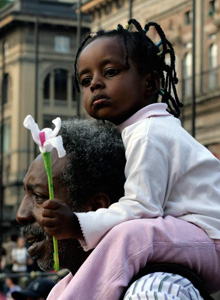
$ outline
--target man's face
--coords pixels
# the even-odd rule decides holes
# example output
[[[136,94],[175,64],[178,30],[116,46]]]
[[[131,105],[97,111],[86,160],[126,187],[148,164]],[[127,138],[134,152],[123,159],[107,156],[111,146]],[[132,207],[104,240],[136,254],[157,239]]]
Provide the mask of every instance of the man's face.
[[[43,204],[49,197],[48,184],[47,177],[42,156],[40,155],[32,162],[24,179],[24,184],[25,194],[17,213],[17,220],[22,226],[21,232],[30,245],[28,251],[31,257],[37,260],[39,267],[43,270],[52,270],[54,265],[53,256],[53,247],[52,236],[47,236],[44,231],[42,226],[40,225],[42,216]],[[70,239],[68,240],[62,240],[58,241],[60,264],[60,268],[68,268],[71,272],[75,273],[85,259],[85,254],[79,245],[77,240]],[[55,198],[68,203],[67,192],[67,188],[60,178],[62,172],[66,166],[67,158],[58,158],[56,152],[52,150],[52,167],[54,192]]]

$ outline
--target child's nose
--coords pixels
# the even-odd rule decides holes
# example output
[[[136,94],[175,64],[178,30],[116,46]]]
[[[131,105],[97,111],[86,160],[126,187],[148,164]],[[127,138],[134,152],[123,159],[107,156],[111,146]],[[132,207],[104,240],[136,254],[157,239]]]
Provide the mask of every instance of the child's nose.
[[[90,85],[90,88],[93,93],[95,90],[103,88],[105,86],[104,82],[101,77],[102,76],[97,75],[95,76],[94,76]]]

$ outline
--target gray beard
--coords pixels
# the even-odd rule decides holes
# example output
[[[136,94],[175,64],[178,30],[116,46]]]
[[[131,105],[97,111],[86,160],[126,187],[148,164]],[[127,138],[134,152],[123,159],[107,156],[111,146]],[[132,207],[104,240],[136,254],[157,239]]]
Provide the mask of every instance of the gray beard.
[[[67,239],[65,240],[58,240],[58,248],[60,268],[61,270],[62,268],[69,269],[74,275],[83,263],[89,254],[89,252],[84,252],[80,245],[78,241],[74,239]],[[40,269],[44,271],[50,271],[54,269],[53,250],[53,242],[51,236],[47,236],[42,227],[34,225],[30,225],[21,226],[21,234],[24,238],[26,234],[30,234],[40,237],[46,241],[46,249],[47,247],[46,255],[42,258],[37,259],[37,263]]]

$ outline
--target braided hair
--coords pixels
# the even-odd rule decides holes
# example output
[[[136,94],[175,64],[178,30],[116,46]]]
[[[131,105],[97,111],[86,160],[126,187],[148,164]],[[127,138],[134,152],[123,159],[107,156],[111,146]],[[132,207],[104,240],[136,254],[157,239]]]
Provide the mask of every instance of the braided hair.
[[[179,100],[177,93],[176,86],[178,80],[175,68],[175,53],[172,44],[167,39],[160,25],[154,22],[149,22],[143,28],[136,19],[130,19],[125,29],[120,23],[116,29],[108,31],[101,30],[94,34],[88,35],[81,44],[77,52],[74,65],[75,69],[75,82],[77,90],[79,91],[78,68],[77,70],[78,59],[82,51],[88,44],[101,37],[118,37],[123,40],[126,56],[125,66],[128,70],[130,68],[129,57],[136,63],[139,74],[144,76],[149,72],[154,80],[155,76],[155,72],[160,76],[161,86],[159,93],[162,97],[162,102],[167,103],[169,112],[178,118],[180,115],[180,109],[183,105]],[[154,44],[152,40],[147,35],[150,27],[154,27],[160,38],[159,44]],[[166,64],[166,58],[168,54],[170,59],[170,64]],[[129,30],[132,24],[135,27],[136,31]]]

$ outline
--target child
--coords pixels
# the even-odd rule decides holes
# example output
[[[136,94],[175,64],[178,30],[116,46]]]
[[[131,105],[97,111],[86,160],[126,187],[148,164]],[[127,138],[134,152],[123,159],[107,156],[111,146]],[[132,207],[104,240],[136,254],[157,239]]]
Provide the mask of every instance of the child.
[[[70,222],[73,226],[62,228],[63,215],[58,203],[56,212],[50,201],[45,201],[42,224],[46,232],[60,238],[59,230],[66,231],[66,237],[78,238],[86,251],[98,246],[93,253],[93,260],[90,259],[81,274],[75,274],[78,281],[74,288],[82,290],[77,299],[87,299],[86,294],[92,299],[117,299],[102,292],[106,290],[98,280],[100,273],[96,276],[98,266],[97,262],[103,250],[98,250],[100,239],[103,245],[108,240],[108,246],[104,247],[109,271],[104,274],[110,284],[109,289],[119,289],[118,297],[131,278],[148,262],[172,262],[184,264],[201,276],[210,291],[218,290],[220,283],[219,272],[220,260],[220,162],[204,147],[196,141],[182,128],[178,119],[182,105],[178,99],[175,86],[177,82],[174,51],[171,44],[166,38],[160,26],[155,23],[147,23],[143,29],[137,21],[132,19],[128,23],[128,28],[124,29],[120,24],[116,30],[99,32],[86,38],[78,51],[75,64],[76,80],[82,87],[84,106],[90,116],[100,120],[107,120],[117,125],[122,134],[127,160],[125,170],[126,180],[124,197],[107,209],[73,214]],[[85,275],[97,287],[94,295],[79,285]],[[154,44],[146,34],[151,26],[155,27],[161,39],[158,45]],[[145,232],[145,239],[140,241],[147,247],[137,250],[134,240],[140,236],[137,230]],[[122,233],[120,245],[108,239],[113,234]],[[51,211],[61,220],[58,227],[51,228],[55,223]],[[125,221],[141,218],[146,219],[139,223],[134,221],[119,224]],[[128,30],[132,23],[138,31]],[[162,94],[162,103],[158,103],[158,94]],[[118,224],[106,237],[102,239],[109,230]],[[170,58],[170,66],[165,59],[168,54]],[[115,277],[118,283],[112,283]],[[137,254],[139,263],[137,266]]]

